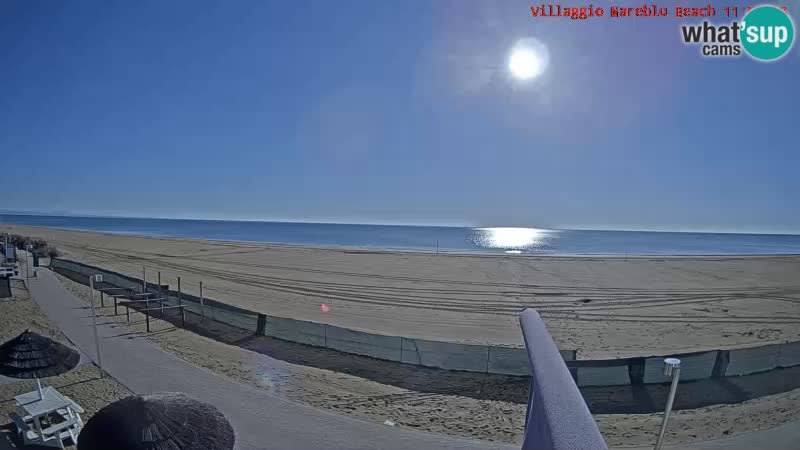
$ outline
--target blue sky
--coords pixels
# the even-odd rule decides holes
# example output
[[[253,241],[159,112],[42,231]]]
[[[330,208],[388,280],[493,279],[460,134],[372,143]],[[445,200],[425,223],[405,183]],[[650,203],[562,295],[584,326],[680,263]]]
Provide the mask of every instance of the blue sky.
[[[132,216],[555,227],[800,232],[800,162],[797,125],[800,91],[800,44],[780,62],[765,65],[746,58],[711,60],[681,43],[678,18],[568,20],[530,17],[530,1],[291,1],[44,2],[13,0],[0,3],[0,148],[15,182],[4,182],[2,208]],[[536,38],[547,46],[551,62],[542,76],[524,83],[511,77],[507,68],[508,51],[522,38]]]

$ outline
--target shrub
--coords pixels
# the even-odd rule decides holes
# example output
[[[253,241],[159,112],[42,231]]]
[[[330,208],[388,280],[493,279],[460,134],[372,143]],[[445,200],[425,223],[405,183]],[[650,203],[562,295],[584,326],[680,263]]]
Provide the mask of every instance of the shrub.
[[[34,239],[30,242],[36,252],[38,250],[43,250],[47,248],[47,242],[42,239]]]
[[[47,256],[52,259],[52,258],[56,258],[60,256],[61,255],[59,250],[55,247],[48,247],[47,250]]]
[[[23,250],[27,248],[27,246],[30,242],[30,238],[22,236],[16,235],[12,236],[13,241],[18,249]]]

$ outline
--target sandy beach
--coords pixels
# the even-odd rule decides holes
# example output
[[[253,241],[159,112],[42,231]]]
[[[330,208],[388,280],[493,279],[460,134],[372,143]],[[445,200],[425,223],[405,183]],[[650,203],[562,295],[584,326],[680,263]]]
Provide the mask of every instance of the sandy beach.
[[[560,349],[577,350],[579,359],[653,355],[761,345],[800,339],[800,256],[696,257],[568,257],[467,254],[439,254],[142,237],[22,226],[2,225],[0,231],[43,238],[60,249],[65,257],[139,277],[145,265],[150,282],[160,270],[163,282],[175,286],[180,275],[183,291],[197,296],[201,279],[206,297],[267,314],[326,323],[381,334],[456,342],[522,346],[516,315],[527,306],[539,310]],[[329,306],[327,313],[319,310],[322,303]]]
[[[502,377],[492,377],[481,383],[469,384],[474,375],[455,372],[449,374],[451,383],[460,387],[457,393],[441,393],[403,388],[343,373],[270,358],[254,349],[228,344],[204,337],[154,318],[151,322],[152,332],[146,334],[144,321],[138,313],[128,325],[125,315],[113,316],[108,306],[103,315],[118,324],[120,339],[146,338],[159,345],[162,349],[194,364],[224,375],[236,381],[253,385],[296,402],[379,423],[390,420],[400,427],[491,441],[520,443],[524,432],[525,404],[527,397],[527,384]],[[715,405],[697,409],[674,412],[667,438],[672,444],[703,440],[771,428],[795,420],[800,409],[800,389],[730,405]],[[653,445],[661,423],[661,414],[595,414],[595,419],[607,443],[613,447]],[[335,358],[348,358],[350,365],[365,364],[370,371],[394,371],[385,376],[426,385],[433,383],[432,371],[408,365],[410,372],[393,369],[377,360],[349,355],[336,354]],[[87,303],[92,298],[89,288],[59,275],[59,279],[72,294]],[[515,401],[496,400],[498,392],[492,390],[500,390],[503,397],[515,397]]]
[[[293,401],[379,423],[389,420],[400,427],[480,439],[520,443],[524,428],[526,385],[498,376],[470,385],[475,375],[445,374],[460,389],[454,393],[430,391],[432,379],[430,369],[410,367],[412,374],[401,370],[383,375],[388,379],[402,379],[403,383],[382,382],[303,363],[271,358],[258,349],[259,340],[247,335],[229,337],[234,341],[248,340],[248,344],[230,345],[153,318],[151,334],[144,333],[144,320],[136,315],[128,325],[124,314],[107,317],[117,323],[121,339],[145,338],[183,359],[243,383],[251,384]],[[405,276],[433,279],[413,266],[439,257],[438,270],[430,264],[427,268],[449,283],[458,271],[495,263],[495,272],[479,276],[505,280],[504,268],[524,263],[517,257],[438,255],[290,247],[267,245],[158,239],[27,228],[14,231],[40,237],[58,245],[69,257],[137,275],[135,268],[143,259],[159,262],[148,266],[148,272],[159,266],[166,276],[178,260],[196,261],[193,254],[219,254],[222,246],[230,259],[242,254],[257,257],[258,265],[292,265],[309,269],[342,272],[344,263],[352,275],[381,275],[379,270],[355,264],[364,259],[374,259],[384,266],[389,265]],[[730,405],[719,405],[675,412],[667,436],[669,443],[689,442],[766,429],[794,420],[800,408],[800,389]],[[798,294],[790,285],[792,269],[798,263],[795,257],[775,258],[666,258],[675,273],[688,273],[687,265],[697,272],[705,263],[701,276],[721,284],[724,266],[754,267],[767,280],[761,283],[729,271],[726,276],[730,282],[724,298],[713,298],[699,304],[688,302],[643,308],[669,316],[677,315],[673,308],[685,307],[685,317],[706,317],[728,312],[730,317],[760,311],[754,305],[744,311],[745,304],[730,291],[779,285],[789,300]],[[595,333],[595,354],[625,353],[625,339],[641,343],[669,342],[667,337],[653,335],[652,322],[570,320],[550,317],[547,322],[561,321],[571,328],[572,340],[583,339],[587,344]],[[660,414],[595,414],[595,418],[606,441],[613,447],[652,445],[660,425]],[[525,301],[536,303],[543,291],[541,285],[531,286],[538,277],[555,277],[557,268],[625,263],[611,258],[530,258],[538,270],[517,282],[517,288],[540,293]],[[75,399],[87,398],[89,412],[125,392],[123,386],[95,386],[101,380],[92,380],[91,365],[64,377],[85,377],[84,384],[65,378],[63,385]],[[32,321],[39,332],[56,337],[60,334],[30,301],[1,303],[3,330],[23,320]],[[727,324],[724,333],[736,336],[736,345],[768,342],[767,338],[756,331],[767,326],[756,322],[751,324]],[[503,320],[516,330],[516,320],[512,315],[473,314],[459,320],[462,326],[484,317],[498,331]],[[399,310],[406,321],[425,316],[426,308],[369,308],[378,318]],[[351,358],[350,365],[366,364],[366,371],[386,371],[388,366],[378,360],[337,354],[336,358]],[[59,275],[59,280],[78,298],[87,303],[91,297],[89,288]],[[767,309],[757,313],[762,316],[788,317],[779,307],[792,302],[763,299]],[[797,334],[796,326],[767,325],[781,334],[768,338],[787,341]],[[734,346],[721,334],[705,333],[707,346]],[[365,277],[371,286],[399,288],[405,282],[384,280],[382,284]],[[492,294],[485,294],[487,299],[510,298],[494,281]],[[228,278],[202,277],[204,284],[235,283]],[[0,386],[5,398],[27,385]],[[638,331],[623,337],[614,327],[621,324]],[[83,387],[104,392],[95,404]],[[327,301],[336,308],[354,307],[343,300]],[[580,291],[561,287],[560,291],[575,298],[581,297]],[[322,255],[323,268],[312,265],[313,255]],[[315,306],[316,319],[341,318],[341,315],[321,315]],[[180,276],[199,280],[194,271],[184,270]],[[572,277],[573,285],[590,283],[582,278]],[[483,328],[478,324],[474,325],[472,342]],[[309,279],[322,274],[297,270]],[[427,386],[416,390],[410,379]],[[238,289],[257,289],[251,282]],[[594,272],[585,267],[581,272],[585,277]],[[88,251],[80,239],[92,241]],[[267,307],[274,302],[247,303]],[[677,295],[690,289],[672,288]],[[697,333],[704,331],[701,326],[692,324]],[[437,331],[433,328],[421,328],[423,333]],[[405,333],[421,332],[409,326]],[[604,327],[585,328],[589,323]],[[313,315],[303,307],[297,311]],[[707,308],[715,314],[693,308]],[[450,312],[454,321],[460,315]],[[446,334],[457,341],[458,335]],[[654,260],[641,259],[650,265]],[[103,251],[104,257],[92,252]]]

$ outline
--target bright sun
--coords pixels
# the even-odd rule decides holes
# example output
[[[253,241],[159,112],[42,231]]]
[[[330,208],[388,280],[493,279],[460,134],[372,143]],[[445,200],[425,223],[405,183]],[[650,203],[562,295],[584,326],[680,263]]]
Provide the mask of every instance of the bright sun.
[[[516,78],[522,80],[527,80],[535,78],[542,74],[545,70],[549,61],[549,56],[546,46],[537,40],[528,38],[519,41],[511,51],[508,63],[508,67],[512,75]]]

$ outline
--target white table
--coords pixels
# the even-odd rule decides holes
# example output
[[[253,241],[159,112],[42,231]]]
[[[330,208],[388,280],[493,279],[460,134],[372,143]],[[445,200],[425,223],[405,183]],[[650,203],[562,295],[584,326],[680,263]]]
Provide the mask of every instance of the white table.
[[[58,391],[51,387],[47,387],[42,390],[41,398],[38,390],[23,394],[15,397],[16,403],[21,412],[26,416],[30,416],[33,420],[36,433],[41,436],[42,430],[40,418],[49,414],[55,413],[60,409],[67,409],[71,418],[73,415],[71,409],[71,402],[62,396]]]
[[[38,390],[20,395],[15,397],[16,403],[26,414],[35,418],[41,416],[57,411],[59,409],[70,407],[70,402],[66,399],[57,391],[53,388],[49,386],[42,389],[42,395],[41,399]]]

